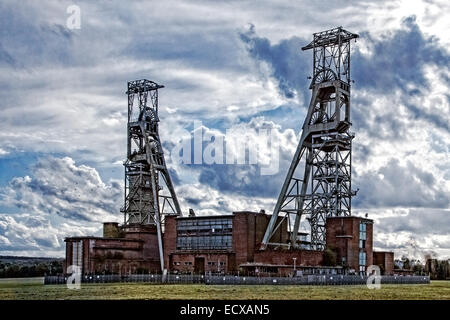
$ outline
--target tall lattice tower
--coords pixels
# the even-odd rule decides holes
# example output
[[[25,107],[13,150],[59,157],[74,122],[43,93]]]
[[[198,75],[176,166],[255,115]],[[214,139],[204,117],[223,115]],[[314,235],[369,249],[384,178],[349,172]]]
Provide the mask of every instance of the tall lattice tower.
[[[313,49],[313,75],[310,87],[312,94],[307,114],[302,129],[302,135],[282,188],[271,219],[263,239],[262,248],[272,244],[299,247],[298,234],[302,216],[306,218],[306,222],[310,227],[310,250],[323,250],[325,246],[325,222],[327,217],[351,215],[351,198],[357,193],[351,190],[351,172],[352,140],[355,136],[349,132],[350,125],[350,42],[359,36],[340,27],[314,34],[313,41],[301,49],[304,50]],[[290,232],[289,243],[281,244],[271,242],[271,238],[286,218]]]
[[[144,79],[128,82],[128,99],[127,152],[127,159],[125,163],[125,197],[123,210],[124,216],[124,225],[142,224],[156,226],[158,236],[161,267],[162,271],[164,270],[162,235],[165,214],[182,215],[169,172],[166,165],[158,130],[158,89],[165,87],[152,81]]]

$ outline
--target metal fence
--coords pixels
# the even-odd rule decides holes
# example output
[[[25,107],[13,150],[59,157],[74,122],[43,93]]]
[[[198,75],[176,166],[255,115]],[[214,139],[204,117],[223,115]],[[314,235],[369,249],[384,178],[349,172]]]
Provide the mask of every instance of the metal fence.
[[[191,284],[222,285],[363,285],[367,283],[368,276],[348,275],[308,275],[293,277],[255,277],[224,275],[225,276],[209,275],[174,275],[170,274],[166,276],[165,283],[161,274],[133,274],[131,275],[86,275],[81,277],[81,283],[149,283],[160,284],[164,283],[169,284]],[[430,284],[430,276],[381,276],[381,284]],[[66,276],[46,276],[44,279],[44,284],[66,284],[69,278]]]

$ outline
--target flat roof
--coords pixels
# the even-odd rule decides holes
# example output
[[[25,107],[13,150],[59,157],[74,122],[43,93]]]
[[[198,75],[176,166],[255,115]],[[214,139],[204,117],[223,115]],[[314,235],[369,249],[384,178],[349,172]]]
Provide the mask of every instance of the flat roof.
[[[145,241],[141,239],[121,238],[109,238],[93,236],[80,236],[78,237],[66,237],[64,240],[65,242],[69,240],[82,240],[86,239],[99,240],[106,240],[125,241],[137,242],[141,242]]]
[[[332,216],[330,217],[325,218],[328,219],[359,219],[367,221],[373,222],[373,220],[368,218],[357,216]]]
[[[231,218],[236,214],[242,214],[240,213],[250,214],[263,215],[270,216],[270,215],[265,213],[253,211],[235,211],[230,214],[212,215],[206,215],[186,216],[177,216],[176,219],[202,219],[221,218]]]
[[[208,215],[202,216],[204,215],[198,216],[179,216],[175,219],[203,219],[220,218],[232,218],[233,216],[232,214],[229,214],[225,215]]]

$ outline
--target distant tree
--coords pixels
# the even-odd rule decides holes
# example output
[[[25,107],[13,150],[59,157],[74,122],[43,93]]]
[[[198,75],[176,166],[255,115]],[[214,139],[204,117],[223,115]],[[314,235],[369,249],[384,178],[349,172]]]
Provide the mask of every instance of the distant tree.
[[[28,266],[23,266],[21,267],[20,268],[20,277],[29,277],[33,275],[30,275],[30,271]]]
[[[449,276],[449,268],[448,261],[446,260],[438,260],[437,263],[438,263],[437,270],[437,278],[441,280],[444,280],[448,278]]]
[[[55,260],[56,261],[52,261],[50,265],[51,267],[51,274],[53,275],[62,274],[63,272],[63,263],[64,262]]]
[[[37,275],[42,276],[49,273],[49,267],[44,263],[39,263],[36,268],[36,271]]]
[[[414,274],[418,275],[422,275],[424,272],[424,266],[422,264],[418,263],[416,263],[415,265],[414,263],[413,269],[412,269],[414,273]]]
[[[10,278],[19,277],[20,275],[20,269],[19,265],[11,265],[7,268],[6,273],[6,277],[12,277]]]
[[[36,267],[37,266],[33,265],[29,267],[29,272],[30,276],[35,277],[33,276],[37,276]]]
[[[409,258],[405,256],[402,256],[403,268],[404,269],[408,270],[411,269],[411,264]]]

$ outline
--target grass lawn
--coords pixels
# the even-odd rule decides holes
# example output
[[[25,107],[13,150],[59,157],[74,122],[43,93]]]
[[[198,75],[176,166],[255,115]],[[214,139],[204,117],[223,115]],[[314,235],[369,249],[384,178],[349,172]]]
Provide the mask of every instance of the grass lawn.
[[[64,285],[42,285],[42,279],[35,278],[33,279],[18,279],[0,280],[0,300],[21,299],[29,300],[38,299],[48,300],[71,299],[196,299],[218,299],[222,300],[231,299],[273,299],[278,300],[293,299],[297,300],[318,299],[339,299],[350,300],[383,299],[441,299],[450,300],[450,281],[433,281],[428,285],[384,285],[378,290],[371,290],[364,286],[293,286],[241,285],[237,286],[227,285],[163,285],[135,283],[97,284],[82,284],[81,290],[70,290]]]

